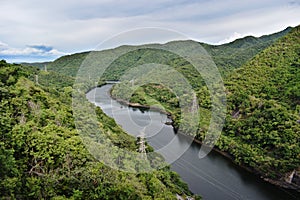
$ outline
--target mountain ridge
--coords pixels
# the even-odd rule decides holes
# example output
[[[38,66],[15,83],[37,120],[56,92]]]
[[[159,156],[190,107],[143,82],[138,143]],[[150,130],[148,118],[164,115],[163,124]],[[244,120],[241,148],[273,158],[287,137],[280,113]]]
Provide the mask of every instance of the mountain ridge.
[[[270,35],[266,35],[259,37],[247,36],[225,44],[217,45],[212,45],[196,41],[192,41],[202,45],[205,50],[209,53],[219,69],[222,75],[226,75],[232,70],[240,66],[259,52],[271,44],[275,41],[280,37],[288,33],[292,29],[289,27],[281,31]],[[47,69],[50,70],[65,74],[65,75],[76,76],[77,71],[85,58],[90,52],[97,52],[102,53],[113,49],[105,49],[107,50],[96,51],[92,51],[80,52],[63,56],[47,64]],[[114,48],[115,49],[121,48],[144,47],[146,46],[150,48],[154,45],[156,46],[172,44],[179,41],[171,41],[164,44],[156,44],[134,45],[124,45]],[[37,63],[33,63],[33,64],[43,69],[44,65],[44,62],[41,66]],[[247,42],[248,38],[253,38],[252,43]],[[242,45],[244,49],[240,49]],[[30,63],[26,63],[26,65],[30,65]],[[237,46],[241,46],[238,49]]]
[[[223,132],[220,138],[217,142],[216,147],[222,151],[229,153],[235,163],[248,167],[254,172],[270,182],[286,188],[291,188],[300,191],[300,184],[298,180],[300,172],[300,146],[299,142],[300,134],[300,125],[299,125],[300,113],[300,26],[294,28],[287,34],[278,39],[276,42],[260,52],[242,66],[232,71],[224,80],[227,95],[227,115]],[[179,126],[180,122],[180,109],[179,104],[175,97],[171,95],[169,90],[155,84],[143,86],[135,91],[129,98],[131,103],[136,103],[151,106],[149,99],[157,99],[169,113],[171,113],[175,128]],[[204,108],[200,111],[208,117],[211,107],[211,97],[205,85],[196,88],[200,108]],[[208,122],[200,116],[200,123],[196,139],[203,141],[205,133],[208,129]],[[121,84],[112,90],[112,95],[120,99],[125,94]],[[286,181],[292,172],[295,172],[290,181]],[[190,71],[193,69],[185,67],[186,70]],[[126,85],[130,88],[130,84],[124,83]],[[199,81],[199,77],[195,79]]]

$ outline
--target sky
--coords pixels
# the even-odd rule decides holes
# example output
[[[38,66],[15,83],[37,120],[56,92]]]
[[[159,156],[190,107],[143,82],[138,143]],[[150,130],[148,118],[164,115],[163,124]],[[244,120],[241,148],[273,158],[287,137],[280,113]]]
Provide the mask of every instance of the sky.
[[[165,37],[158,32],[151,40],[151,42],[163,43],[177,38],[171,32],[179,33],[189,39],[212,44],[223,44],[248,35],[259,36],[280,31],[289,26],[296,26],[300,24],[300,0],[179,0],[175,1],[167,0],[117,0],[113,1],[105,0],[87,0],[83,1],[71,0],[53,0],[49,1],[31,0],[0,0],[0,59],[5,59],[9,62],[37,62],[53,60],[63,55],[95,49],[100,44],[108,39],[123,33],[131,34],[131,39],[128,44],[149,43],[149,34],[137,34],[136,41],[132,41],[136,29],[142,29],[152,27],[170,33],[170,37]],[[114,46],[121,45],[114,42]]]

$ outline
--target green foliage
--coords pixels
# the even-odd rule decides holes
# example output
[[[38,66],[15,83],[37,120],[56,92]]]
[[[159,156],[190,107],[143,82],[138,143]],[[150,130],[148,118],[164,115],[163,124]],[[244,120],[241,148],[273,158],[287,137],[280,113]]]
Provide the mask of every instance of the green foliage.
[[[296,27],[287,35],[256,56],[242,68],[237,70],[227,79],[226,83],[228,103],[228,115],[223,137],[229,137],[236,141],[235,147],[227,150],[235,157],[236,161],[250,166],[266,176],[274,178],[281,178],[286,173],[299,168],[300,164],[300,145],[299,141],[300,131],[298,120],[300,115],[294,111],[299,105],[299,84],[300,70],[299,66],[300,32],[300,28]]]
[[[216,64],[221,74],[226,75],[233,70],[241,66],[258,53],[276,41],[276,40],[289,32],[292,28],[287,28],[286,30],[270,35],[263,36],[258,38],[252,37],[246,37],[227,44],[219,45],[212,45],[201,43],[205,50],[209,53]],[[104,74],[102,78],[109,80],[119,80],[120,76],[127,70],[133,67],[146,63],[155,63],[166,64],[176,68],[188,78],[192,85],[200,81],[198,77],[194,77],[192,76],[198,73],[193,73],[191,67],[182,59],[175,56],[169,52],[166,52],[162,50],[153,49],[154,46],[157,48],[157,45],[140,45],[141,49],[137,51],[130,52],[122,56],[112,63],[108,69]],[[88,60],[92,63],[98,63],[97,55],[105,55],[105,57],[111,57],[114,50],[103,50],[105,51],[93,52],[94,55],[89,55],[89,52],[80,53],[64,56],[50,63],[47,63],[47,69],[66,75],[75,77],[79,68],[86,57],[90,56]],[[131,49],[131,46],[122,46],[117,49]],[[176,44],[176,41],[165,44],[168,45],[172,45]],[[44,64],[37,64],[35,65],[40,66]],[[94,74],[91,71],[91,76]]]
[[[223,76],[227,76],[233,70],[240,67],[257,54],[266,48],[271,45],[280,38],[290,32],[292,28],[290,27],[282,31],[269,35],[264,36],[257,38],[252,36],[248,36],[234,41],[227,44],[220,45],[214,46],[203,44],[204,47],[212,57],[214,61],[218,67],[220,72]]]
[[[21,63],[22,66],[31,66],[36,67],[42,70],[46,68],[44,67],[48,67],[46,66],[52,62],[41,62],[27,63],[23,62],[25,63]]]
[[[174,199],[176,194],[190,195],[186,184],[181,181],[177,174],[166,168],[147,174],[134,174],[114,170],[95,160],[85,147],[75,128],[71,106],[72,85],[75,80],[67,75],[75,77],[78,69],[89,52],[64,56],[51,63],[46,63],[48,72],[42,70],[43,63],[37,64],[40,68],[8,64],[4,61],[0,61],[0,125],[1,129],[0,152],[0,186],[1,198],[8,199],[162,199]],[[228,111],[224,131],[217,144],[218,148],[231,154],[236,162],[252,168],[263,176],[280,179],[286,173],[299,168],[300,157],[299,138],[300,138],[299,117],[300,82],[299,77],[300,55],[299,26],[288,33],[290,29],[272,35],[259,38],[247,37],[228,44],[214,46],[202,44],[212,57],[220,71],[224,76],[228,95]],[[202,141],[209,124],[211,101],[209,92],[201,77],[189,63],[174,54],[160,50],[153,50],[149,44],[148,48],[130,52],[120,57],[111,64],[101,80],[118,80],[127,69],[147,63],[157,63],[171,66],[185,76],[197,93],[201,110],[199,130],[196,137]],[[178,99],[168,88],[155,84],[150,84],[138,89],[130,98],[132,102],[150,105],[162,105],[172,116],[175,126],[179,125],[181,116]],[[131,150],[137,149],[134,138],[126,134],[113,120],[91,105],[96,110],[98,127],[116,146]],[[88,91],[93,84],[92,81],[81,84],[82,91]],[[101,54],[111,57],[112,50],[96,52],[94,56]],[[113,95],[118,96],[125,92],[115,88]],[[135,168],[129,163],[122,163],[125,168]],[[231,71],[242,65],[241,69]],[[280,36],[286,35],[275,42]],[[118,48],[132,48],[127,46]],[[83,125],[88,128],[89,124]]]
[[[85,53],[80,53],[76,54],[63,56],[52,62],[47,65],[47,69],[50,70],[66,75],[75,77],[80,66],[85,58],[88,54],[90,52],[83,52]]]
[[[223,62],[229,62],[225,66],[226,77],[225,82],[227,97],[227,116],[223,133],[217,143],[217,148],[229,153],[236,163],[244,165],[251,168],[262,176],[280,180],[289,172],[300,168],[300,125],[298,121],[300,117],[300,44],[300,26],[274,35],[259,38],[247,37],[225,45],[211,47],[203,45],[212,55],[218,65]],[[149,84],[137,89],[129,98],[131,102],[149,106],[160,103],[171,115],[175,126],[179,126],[181,117],[178,101],[170,91],[162,85]],[[195,88],[199,100],[200,112],[200,123],[196,138],[202,141],[208,128],[210,116],[211,103],[210,94],[206,86],[199,84]],[[112,92],[113,96],[120,98],[127,92],[116,86]],[[202,82],[199,77],[194,80],[187,75],[195,73],[188,67],[185,74],[191,83]],[[240,68],[229,73],[234,68],[253,56],[254,57]],[[281,36],[284,36],[272,45],[269,45]],[[238,59],[233,63],[229,60]],[[266,45],[270,47],[263,50]],[[261,52],[254,56],[259,50]]]
[[[181,182],[179,178],[173,179],[174,173],[168,169],[164,169],[148,174],[142,174],[126,173],[112,169],[93,158],[84,145],[75,128],[71,104],[72,89],[69,85],[72,79],[65,79],[64,83],[54,81],[62,80],[63,75],[40,71],[35,68],[13,65],[1,60],[0,65],[0,78],[1,92],[0,111],[1,115],[0,122],[1,127],[0,154],[0,191],[2,199],[152,199],[156,198],[169,199],[174,199],[177,193],[181,195],[190,194],[186,185]],[[98,107],[97,112],[99,127],[104,133],[110,133],[110,138],[115,145],[133,150],[137,148],[134,138],[128,135],[118,127],[113,119],[108,118]],[[28,79],[37,74],[55,79],[50,83],[43,82],[35,83]],[[154,184],[159,183],[159,187]]]

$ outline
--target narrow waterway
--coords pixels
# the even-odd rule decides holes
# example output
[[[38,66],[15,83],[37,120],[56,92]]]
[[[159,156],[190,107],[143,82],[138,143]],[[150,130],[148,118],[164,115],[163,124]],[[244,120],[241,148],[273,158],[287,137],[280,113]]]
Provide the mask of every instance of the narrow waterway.
[[[216,152],[212,152],[203,159],[199,159],[198,156],[200,145],[190,141],[190,139],[180,134],[175,134],[172,127],[164,124],[168,120],[167,116],[158,112],[141,110],[136,108],[129,107],[121,104],[112,99],[109,94],[112,85],[106,85],[92,90],[86,95],[89,101],[94,103],[98,106],[108,115],[114,118],[119,125],[127,132],[132,135],[137,136],[143,131],[145,131],[147,141],[152,147],[164,156],[167,161],[175,160],[171,165],[171,169],[177,172],[186,183],[188,183],[190,189],[193,193],[200,194],[204,199],[213,200],[231,200],[235,199],[268,200],[273,200],[298,199],[295,195],[263,181],[258,177],[235,165],[228,159]],[[186,149],[180,157],[176,156],[181,154],[181,149]]]

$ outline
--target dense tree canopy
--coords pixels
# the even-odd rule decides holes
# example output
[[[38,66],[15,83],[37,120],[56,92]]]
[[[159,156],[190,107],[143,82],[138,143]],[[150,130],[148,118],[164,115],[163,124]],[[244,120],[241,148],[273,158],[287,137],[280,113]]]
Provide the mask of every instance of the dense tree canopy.
[[[89,52],[60,57],[55,62],[36,64],[40,69],[0,61],[0,125],[1,129],[0,150],[0,191],[3,198],[26,199],[174,199],[176,195],[191,195],[186,184],[181,181],[178,175],[166,167],[152,173],[126,173],[112,169],[92,157],[82,141],[75,127],[71,105],[74,79],[81,64]],[[227,96],[227,116],[223,132],[216,147],[229,154],[236,163],[249,167],[264,177],[281,180],[291,171],[299,170],[300,162],[300,28],[296,27],[279,33],[259,38],[247,37],[228,44],[216,46],[201,44],[212,57],[224,78]],[[196,92],[201,113],[199,124],[192,124],[197,128],[196,138],[202,141],[208,128],[212,105],[209,91],[200,75],[187,61],[169,52],[151,49],[150,47],[127,53],[111,63],[101,80],[118,80],[126,70],[151,62],[171,66],[184,75]],[[179,126],[181,117],[180,102],[170,89],[158,84],[148,84],[139,88],[129,97],[131,102],[150,106],[159,105],[172,115],[175,127]],[[98,127],[116,146],[133,150],[137,149],[136,139],[125,133],[114,121],[93,105],[85,102],[92,109],[96,111]],[[122,97],[127,92],[117,85],[112,92],[113,97]],[[79,87],[83,90],[75,95],[82,95],[92,87],[94,83],[88,82]],[[96,52],[94,56],[102,54],[110,57],[112,50]],[[125,168],[135,168],[129,163],[120,163]],[[41,70],[46,63],[48,71]],[[81,125],[88,130],[89,123]],[[119,48],[132,48],[127,45]],[[102,62],[95,59],[96,65]],[[175,78],[170,75],[166,79]],[[184,96],[190,99],[194,97]]]
[[[1,116],[0,121],[1,129],[0,152],[0,186],[1,198],[24,199],[143,199],[174,199],[177,194],[184,196],[191,195],[186,184],[182,182],[177,174],[170,171],[168,167],[149,173],[128,173],[112,169],[92,157],[84,145],[81,138],[75,128],[71,105],[72,88],[68,85],[72,84],[73,79],[53,73],[41,72],[37,69],[8,64],[4,61],[0,61],[0,75],[1,95],[0,110]],[[128,135],[99,109],[96,110],[99,117],[99,128],[106,132],[113,132],[114,136],[110,138],[115,145],[133,150],[137,148],[135,139]],[[39,83],[29,80],[35,80],[34,75],[40,75]],[[51,75],[51,84],[48,80]]]
[[[300,27],[296,27],[292,31],[264,50],[241,67],[228,74],[224,80],[227,94],[227,116],[223,132],[217,144],[217,148],[229,153],[233,158],[236,163],[249,167],[264,177],[272,178],[277,180],[282,179],[289,173],[294,170],[299,170],[300,164],[300,126],[299,122],[300,116],[300,78],[300,70],[299,66],[300,58]],[[151,99],[157,100],[166,110],[172,114],[175,127],[180,123],[180,106],[177,99],[168,89],[163,86],[151,85],[145,85],[136,91],[131,97],[131,102],[143,104],[151,106],[157,103]],[[193,69],[187,63],[184,75],[196,86],[197,95],[201,112],[200,119],[199,130],[196,136],[197,139],[203,140],[209,124],[211,103],[210,94],[206,86],[202,84],[200,79],[194,73]],[[116,86],[111,94],[117,97],[121,97],[123,92],[122,87]],[[241,43],[242,41],[234,41],[233,44]],[[176,78],[170,76],[165,78],[168,79]],[[188,76],[192,74],[195,79]],[[251,41],[256,39],[246,38]]]

